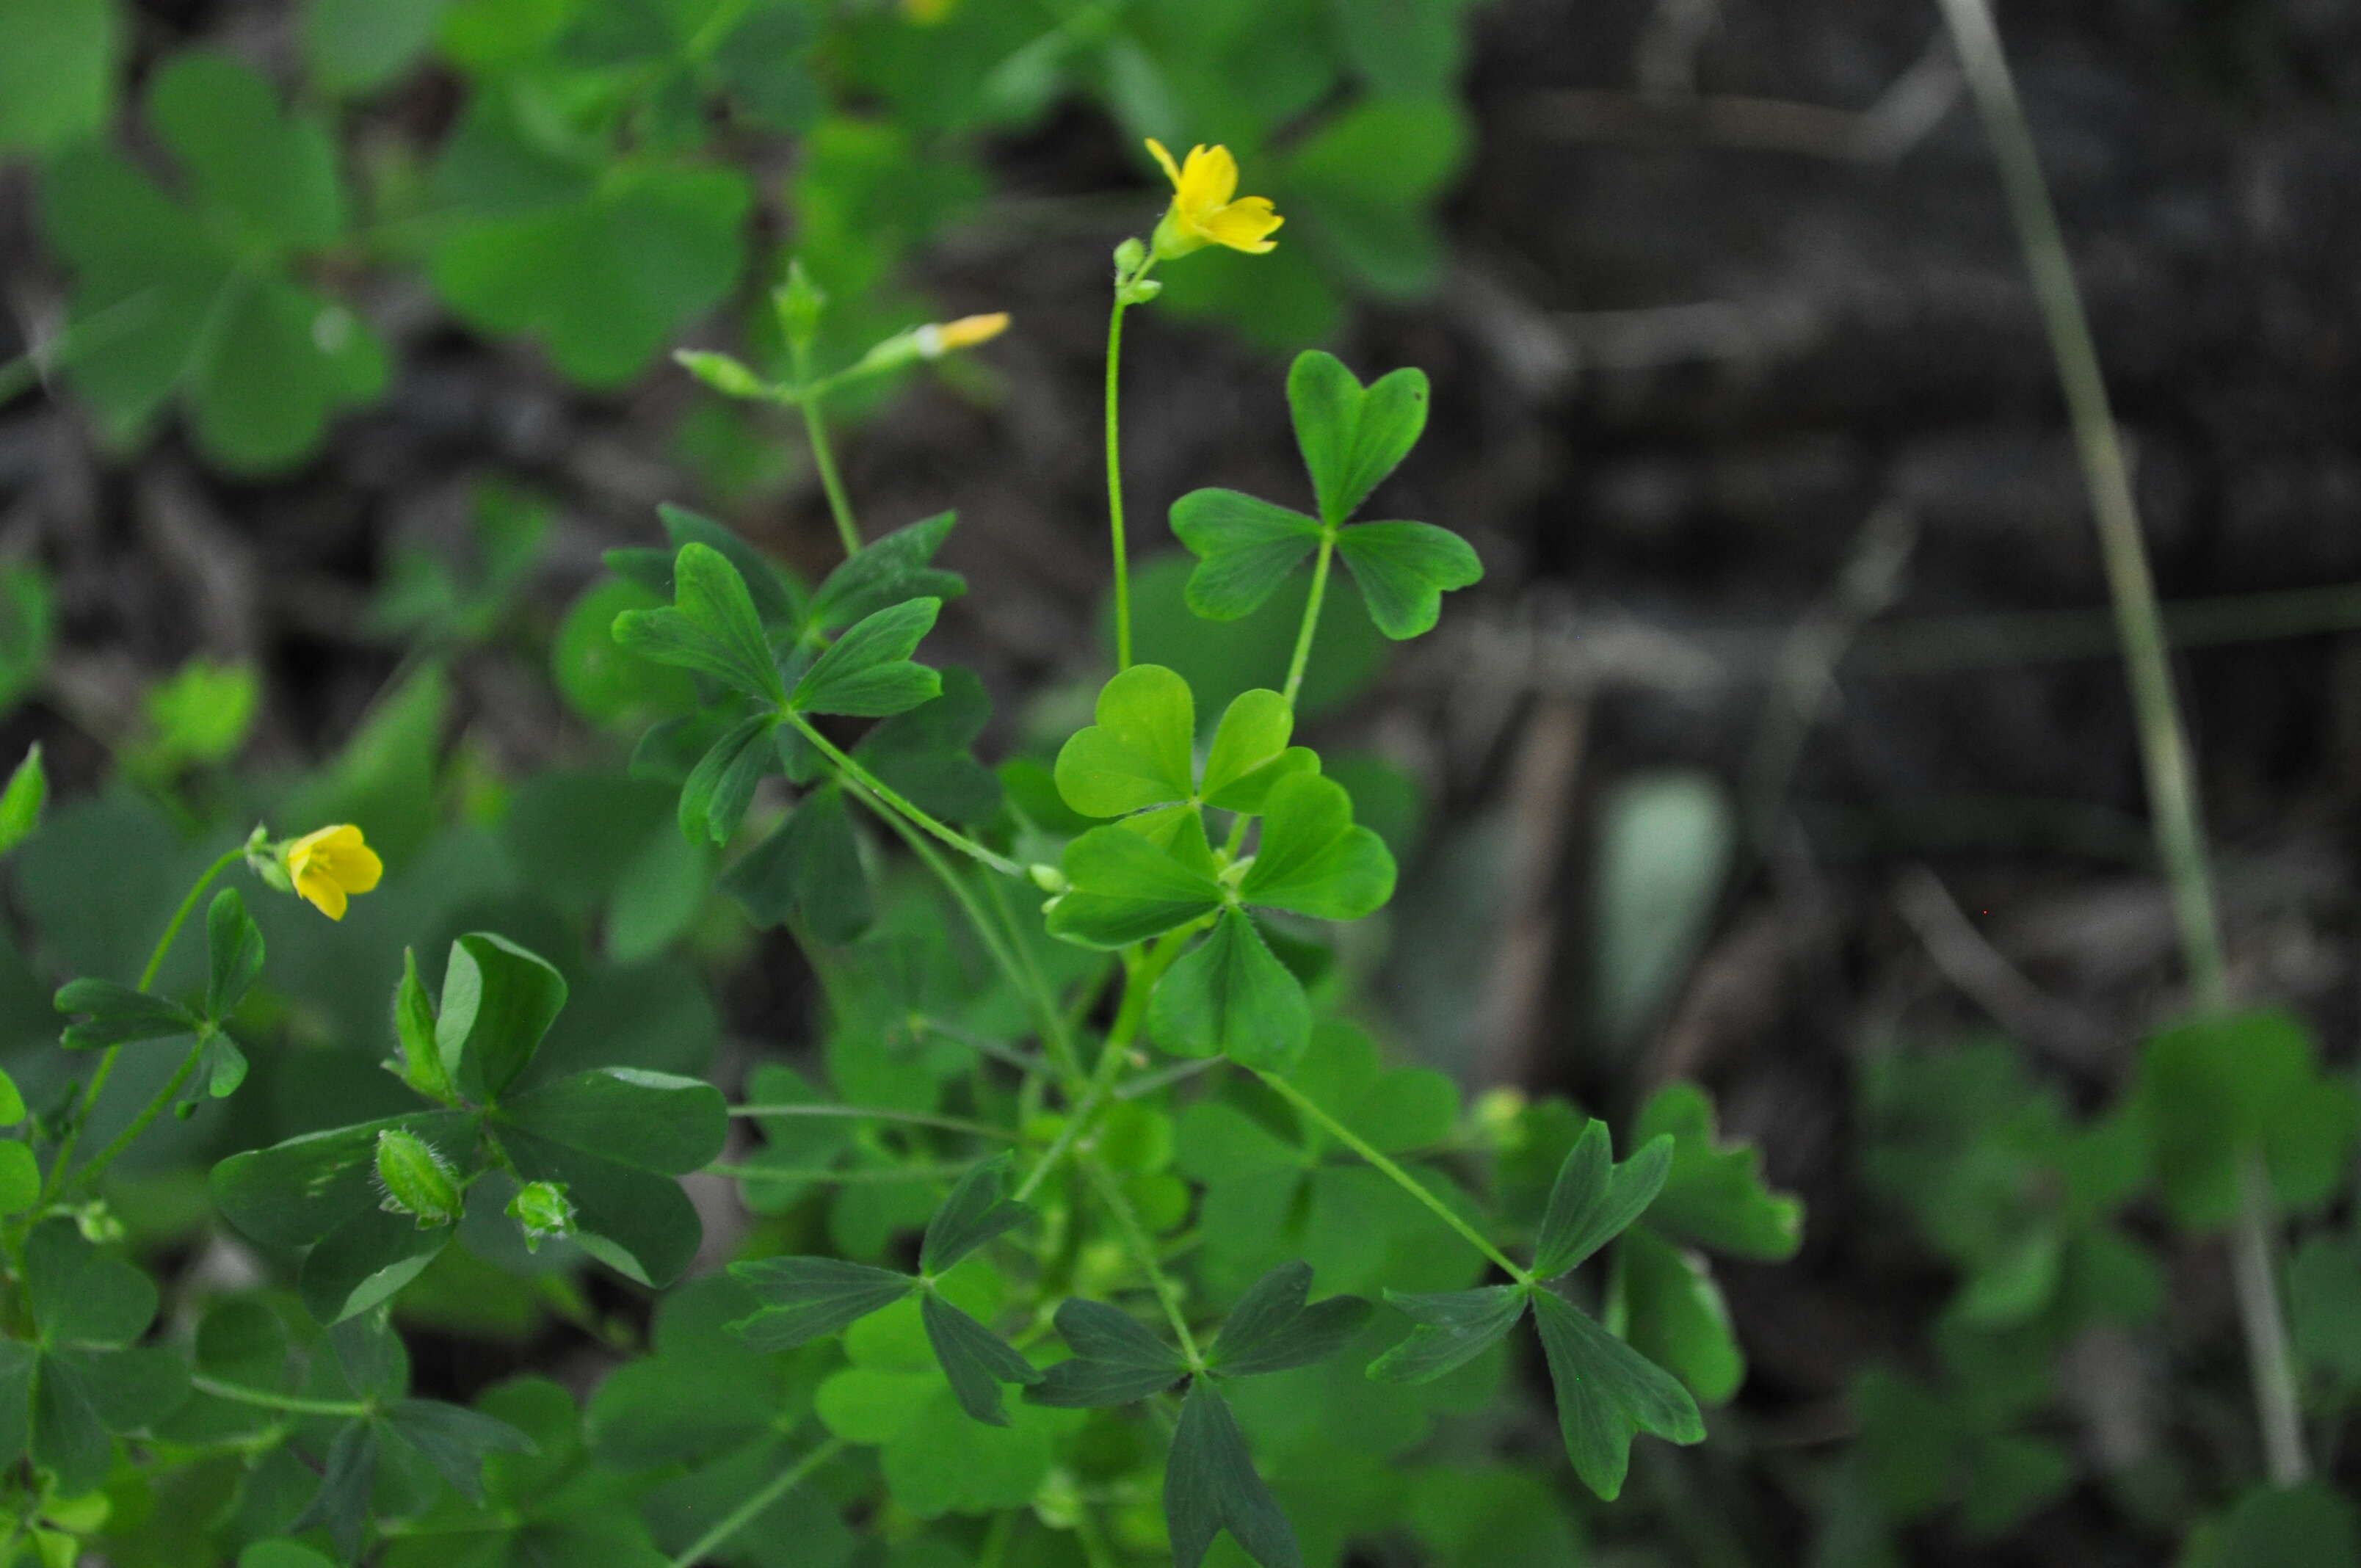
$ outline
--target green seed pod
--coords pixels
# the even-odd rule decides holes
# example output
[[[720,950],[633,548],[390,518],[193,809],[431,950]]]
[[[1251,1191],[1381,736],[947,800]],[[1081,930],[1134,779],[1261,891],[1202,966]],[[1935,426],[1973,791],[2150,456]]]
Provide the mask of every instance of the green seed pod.
[[[540,1242],[546,1239],[566,1239],[575,1234],[576,1212],[563,1182],[535,1181],[522,1186],[508,1205],[505,1212],[521,1226],[529,1251],[536,1251]]]
[[[398,1129],[381,1130],[375,1153],[378,1174],[385,1195],[380,1206],[386,1212],[413,1215],[422,1230],[453,1223],[459,1215],[463,1197],[447,1161],[416,1135]]]

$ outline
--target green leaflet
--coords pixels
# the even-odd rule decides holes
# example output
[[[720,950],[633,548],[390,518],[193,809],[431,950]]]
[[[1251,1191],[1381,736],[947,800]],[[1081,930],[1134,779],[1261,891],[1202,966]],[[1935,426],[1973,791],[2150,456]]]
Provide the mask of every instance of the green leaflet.
[[[1680,1444],[1702,1442],[1706,1430],[1690,1394],[1673,1377],[1553,1292],[1537,1289],[1532,1296],[1533,1310],[1557,1401],[1561,1433],[1578,1476],[1602,1498],[1611,1500],[1620,1493],[1631,1436],[1642,1431]]]
[[[1233,908],[1223,913],[1203,942],[1176,960],[1159,982],[1151,997],[1147,1026],[1158,1046],[1177,1055],[1194,1057],[1225,1056],[1251,1069],[1284,1070],[1298,1059],[1310,1037],[1312,1016],[1301,985],[1272,954],[1248,916]]]
[[[1255,1471],[1247,1446],[1227,1405],[1210,1378],[1193,1381],[1172,1439],[1165,1479],[1165,1508],[1175,1568],[1198,1568],[1217,1536],[1225,1530],[1261,1568],[1301,1568],[1301,1557],[1292,1529],[1268,1487]]]
[[[1165,810],[1206,806],[1251,815],[1262,811],[1272,785],[1288,775],[1318,770],[1318,757],[1306,748],[1288,746],[1294,717],[1279,693],[1256,688],[1235,697],[1222,716],[1200,776],[1192,757],[1195,731],[1194,699],[1183,677],[1162,666],[1142,663],[1114,676],[1099,693],[1095,723],[1071,737],[1059,753],[1054,777],[1068,806],[1088,817],[1140,817],[1137,825],[1153,837],[1170,838]]]
[[[908,658],[934,623],[942,601],[922,597],[872,612],[843,633],[804,675],[785,701],[799,712],[879,718],[900,713],[937,697],[942,686],[938,673]]]
[[[1230,489],[1202,489],[1182,496],[1170,509],[1174,534],[1199,561],[1186,588],[1190,609],[1206,619],[1233,621],[1253,612],[1323,540],[1330,542],[1356,582],[1372,621],[1388,639],[1403,640],[1432,630],[1440,615],[1440,594],[1471,586],[1482,577],[1481,561],[1461,537],[1432,524],[1403,521],[1346,524],[1372,491],[1399,464],[1423,431],[1428,398],[1427,379],[1417,369],[1398,369],[1365,389],[1334,356],[1316,351],[1299,356],[1290,374],[1289,392],[1297,437],[1318,499],[1317,519]]]

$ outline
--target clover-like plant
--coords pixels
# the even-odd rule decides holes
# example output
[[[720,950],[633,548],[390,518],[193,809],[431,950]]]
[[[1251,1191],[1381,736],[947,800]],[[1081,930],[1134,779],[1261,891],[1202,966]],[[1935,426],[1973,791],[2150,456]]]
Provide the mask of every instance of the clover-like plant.
[[[458,1222],[484,1182],[531,1242],[558,1235],[641,1283],[668,1284],[694,1256],[702,1230],[695,1210],[673,1178],[702,1168],[719,1152],[726,1129],[726,1102],[703,1080],[612,1067],[543,1080],[530,1072],[537,1047],[566,1000],[566,981],[547,961],[496,935],[478,932],[459,938],[449,950],[438,1011],[410,959],[394,1007],[401,1054],[386,1065],[436,1108],[307,1135],[223,1160],[211,1176],[215,1202],[243,1232],[273,1246],[303,1250],[299,1283],[305,1304],[323,1322],[339,1321],[383,1302],[415,1277],[456,1236]]]

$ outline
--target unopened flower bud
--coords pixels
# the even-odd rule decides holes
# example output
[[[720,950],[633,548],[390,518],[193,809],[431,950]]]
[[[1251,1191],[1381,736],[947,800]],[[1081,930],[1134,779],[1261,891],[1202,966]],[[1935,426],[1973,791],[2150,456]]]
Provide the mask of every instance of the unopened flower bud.
[[[767,398],[772,388],[750,367],[729,355],[708,351],[680,350],[674,355],[677,363],[707,386],[727,396],[744,399]]]
[[[1027,876],[1041,891],[1053,894],[1062,894],[1070,890],[1071,883],[1060,867],[1043,862],[1034,862],[1026,868]]]
[[[521,1188],[507,1206],[506,1212],[521,1227],[529,1251],[536,1251],[542,1240],[568,1238],[576,1233],[576,1212],[563,1183],[542,1180],[531,1182]]]
[[[387,1212],[412,1214],[422,1230],[452,1224],[459,1216],[463,1198],[448,1162],[427,1142],[405,1130],[389,1128],[380,1132],[376,1149],[377,1170],[384,1195],[380,1206]]]
[[[1125,240],[1115,249],[1114,261],[1119,276],[1126,276],[1137,271],[1145,260],[1148,249],[1142,240],[1135,236]]]

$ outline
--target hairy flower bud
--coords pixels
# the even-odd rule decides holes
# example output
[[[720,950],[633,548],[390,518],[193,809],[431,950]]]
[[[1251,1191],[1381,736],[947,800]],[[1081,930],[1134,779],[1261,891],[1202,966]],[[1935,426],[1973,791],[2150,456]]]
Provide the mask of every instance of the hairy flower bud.
[[[380,1206],[387,1212],[412,1214],[422,1230],[453,1223],[459,1215],[463,1197],[449,1163],[424,1140],[407,1131],[390,1128],[380,1131],[376,1150],[377,1171],[384,1195]]]
[[[522,1187],[507,1206],[506,1213],[518,1223],[523,1234],[528,1251],[536,1251],[543,1239],[566,1239],[575,1234],[576,1212],[563,1182],[533,1181]]]

